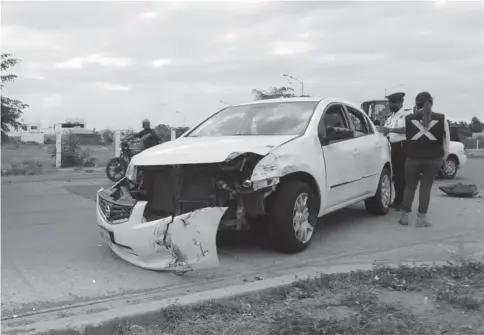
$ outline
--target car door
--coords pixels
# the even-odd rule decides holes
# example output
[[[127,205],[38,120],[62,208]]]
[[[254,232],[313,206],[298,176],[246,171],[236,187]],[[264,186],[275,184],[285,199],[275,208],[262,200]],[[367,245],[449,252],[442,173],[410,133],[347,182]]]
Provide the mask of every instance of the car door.
[[[355,185],[362,177],[357,165],[359,150],[354,138],[341,140],[327,142],[321,141],[322,148],[326,169],[326,175],[328,191],[327,207],[329,211],[334,206],[339,206],[357,197],[358,191]],[[351,130],[343,105],[339,104],[332,104],[325,109],[318,126],[318,132],[325,131],[329,126],[337,129],[341,128]]]
[[[378,182],[382,167],[381,157],[382,143],[379,136],[375,131],[371,124],[371,120],[362,112],[348,105],[344,105],[350,123],[350,127],[354,130],[355,135],[354,142],[360,151],[356,163],[361,171],[361,180],[354,185],[359,189],[358,194],[361,196],[375,192]]]

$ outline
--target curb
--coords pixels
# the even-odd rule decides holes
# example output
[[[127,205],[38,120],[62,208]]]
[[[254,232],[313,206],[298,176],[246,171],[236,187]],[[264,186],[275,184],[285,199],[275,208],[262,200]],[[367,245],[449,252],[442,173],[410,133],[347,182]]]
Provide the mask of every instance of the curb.
[[[288,285],[300,280],[311,278],[324,274],[333,274],[357,271],[365,271],[374,269],[377,265],[383,265],[387,267],[412,266],[438,266],[447,265],[447,262],[403,262],[398,264],[392,263],[379,263],[375,262],[368,264],[351,264],[313,268],[305,271],[224,288],[206,291],[165,299],[112,309],[94,314],[87,314],[59,319],[42,321],[33,323],[23,322],[16,319],[2,321],[2,334],[21,334],[32,335],[36,334],[51,335],[65,334],[70,335],[112,335],[118,324],[127,323],[139,325],[147,325],[156,321],[160,315],[160,310],[173,306],[185,306],[203,303],[210,301],[224,299]],[[17,323],[12,325],[8,323]]]
[[[66,169],[51,171],[37,175],[15,176],[1,176],[2,184],[21,183],[39,182],[60,181],[65,181],[81,179],[103,179],[108,180],[104,173],[104,168],[94,168],[79,170],[72,169],[68,168],[70,169]]]

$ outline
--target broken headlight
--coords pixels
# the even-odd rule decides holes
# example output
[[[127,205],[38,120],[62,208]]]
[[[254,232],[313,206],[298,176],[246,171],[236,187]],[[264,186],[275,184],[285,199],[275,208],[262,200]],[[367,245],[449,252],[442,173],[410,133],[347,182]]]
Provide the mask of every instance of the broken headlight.
[[[225,162],[229,162],[233,160],[239,156],[243,154],[243,153],[238,152],[234,152],[230,154],[225,160]]]
[[[135,183],[137,182],[137,170],[136,166],[132,163],[130,163],[127,168],[126,173],[125,175],[127,179]]]

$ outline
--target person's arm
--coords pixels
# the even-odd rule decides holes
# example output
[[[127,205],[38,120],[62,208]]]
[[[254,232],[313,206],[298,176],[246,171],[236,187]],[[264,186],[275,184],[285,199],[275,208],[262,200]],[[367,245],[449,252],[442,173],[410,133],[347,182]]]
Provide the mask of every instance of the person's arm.
[[[406,132],[405,127],[401,127],[399,128],[395,128],[389,129],[390,134],[391,133],[406,134]]]
[[[445,116],[444,119],[444,139],[443,143],[444,155],[444,160],[447,159],[448,153],[449,155],[450,143],[450,131],[448,122]]]
[[[389,128],[389,132],[392,133],[402,134],[404,135],[406,134],[406,130],[405,125],[402,127]],[[400,120],[399,119],[397,125],[399,125],[401,124]],[[407,117],[403,118],[403,122],[405,122],[406,118]],[[408,116],[407,114],[406,116]]]
[[[150,132],[145,129],[141,130],[139,133],[133,134],[133,137],[138,138],[140,138],[147,134],[148,132]]]

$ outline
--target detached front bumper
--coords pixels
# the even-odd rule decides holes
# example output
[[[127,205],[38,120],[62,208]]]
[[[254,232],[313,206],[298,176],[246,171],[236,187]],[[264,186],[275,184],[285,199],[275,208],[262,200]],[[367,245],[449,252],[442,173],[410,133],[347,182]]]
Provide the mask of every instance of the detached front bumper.
[[[147,201],[137,201],[125,221],[113,221],[108,218],[110,211],[109,206],[116,206],[117,202],[102,188],[97,192],[96,211],[98,226],[104,242],[111,248],[113,252],[125,261],[145,269],[156,270],[163,270],[186,271],[217,267],[220,265],[216,246],[216,237],[220,221],[227,208],[223,207],[210,207],[183,214],[175,217],[169,217],[153,221],[146,222],[143,215]],[[102,202],[103,209],[100,203],[100,197]]]

